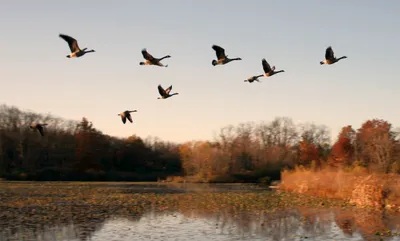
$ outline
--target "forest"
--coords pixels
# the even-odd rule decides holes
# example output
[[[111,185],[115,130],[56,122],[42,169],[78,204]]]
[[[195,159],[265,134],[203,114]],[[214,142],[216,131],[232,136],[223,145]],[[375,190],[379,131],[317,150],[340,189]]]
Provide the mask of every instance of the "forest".
[[[56,116],[25,111],[13,106],[0,105],[0,177],[6,180],[16,180],[59,181],[63,180],[80,181],[152,181],[163,180],[167,181],[210,182],[255,182],[268,183],[272,180],[279,180],[282,169],[291,169],[300,166],[316,169],[328,166],[337,169],[349,170],[356,167],[362,167],[373,173],[400,173],[400,152],[399,133],[388,121],[380,119],[366,120],[357,130],[350,125],[344,126],[332,144],[328,126],[311,123],[294,123],[290,117],[277,117],[271,121],[255,123],[249,122],[222,127],[211,141],[193,141],[182,143],[173,143],[151,136],[142,138],[133,134],[126,138],[119,138],[107,135],[96,129],[91,121],[84,117],[80,120],[68,120]],[[28,127],[33,122],[50,123],[45,128],[45,136],[42,136]]]

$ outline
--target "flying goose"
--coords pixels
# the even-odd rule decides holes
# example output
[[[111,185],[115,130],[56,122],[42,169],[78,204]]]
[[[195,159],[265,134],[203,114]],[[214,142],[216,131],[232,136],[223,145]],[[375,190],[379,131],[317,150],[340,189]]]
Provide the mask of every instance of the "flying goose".
[[[45,124],[34,123],[33,122],[30,126],[31,129],[38,130],[40,132],[41,136],[44,136],[43,127],[49,124],[43,123]]]
[[[343,56],[339,58],[336,58],[334,55],[334,54],[333,50],[331,46],[330,46],[326,49],[325,58],[322,62],[321,60],[320,63],[321,65],[326,64],[330,65],[335,63],[342,59],[348,58],[346,57],[348,56]]]
[[[158,85],[158,88],[159,94],[162,96],[157,98],[158,99],[166,99],[174,95],[178,95],[180,93],[177,93],[169,94],[172,89],[172,85],[168,87],[168,88],[164,90],[161,85]]]
[[[216,52],[217,60],[212,60],[212,64],[213,66],[218,65],[223,65],[235,60],[242,60],[241,58],[237,58],[229,59],[227,55],[225,55],[225,50],[221,47],[216,45],[212,45],[212,47],[215,51]]]
[[[59,37],[63,39],[68,43],[71,53],[65,57],[70,58],[80,57],[87,53],[95,52],[95,50],[91,50],[87,51],[86,52],[87,48],[81,49],[79,48],[77,40],[67,35],[61,34],[59,34]]]
[[[262,60],[262,64],[264,72],[265,72],[264,76],[267,77],[268,77],[281,72],[286,72],[283,70],[275,71],[275,66],[274,66],[271,68],[269,64],[264,57]]]
[[[126,119],[128,119],[132,124],[132,121],[133,123],[132,118],[130,113],[135,112],[137,112],[137,110],[133,110],[131,111],[127,110],[125,111],[120,113],[117,115],[122,117],[121,118],[124,125],[126,123]]]
[[[168,67],[168,64],[164,66],[160,61],[166,58],[170,58],[172,56],[168,55],[167,55],[161,58],[155,58],[150,54],[147,52],[146,48],[143,48],[141,52],[145,60],[144,62],[140,62],[140,65],[156,65],[162,67]]]
[[[259,76],[255,76],[249,77],[249,78],[244,80],[244,82],[248,82],[251,83],[255,81],[260,82],[258,79],[260,77],[265,76],[263,75],[257,75]]]

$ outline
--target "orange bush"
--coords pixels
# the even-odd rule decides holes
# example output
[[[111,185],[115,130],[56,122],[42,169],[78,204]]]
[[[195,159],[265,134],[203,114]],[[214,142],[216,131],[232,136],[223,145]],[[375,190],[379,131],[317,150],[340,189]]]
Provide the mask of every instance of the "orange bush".
[[[350,170],[335,169],[328,167],[315,171],[301,167],[297,167],[293,170],[284,170],[281,174],[282,181],[279,187],[282,190],[320,196],[330,198],[338,198],[345,199],[358,206],[373,206],[379,208],[385,207],[392,209],[400,210],[400,175],[396,174],[387,174],[371,173],[367,172],[365,168],[358,167]]]

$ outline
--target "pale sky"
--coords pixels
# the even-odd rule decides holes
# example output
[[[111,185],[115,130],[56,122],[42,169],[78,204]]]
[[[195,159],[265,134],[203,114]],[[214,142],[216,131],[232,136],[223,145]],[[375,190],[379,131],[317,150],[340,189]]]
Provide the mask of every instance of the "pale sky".
[[[400,117],[398,108],[400,83],[397,71],[400,36],[400,1],[332,0],[279,1],[255,0],[241,1],[237,0],[211,1],[170,0],[146,1],[124,0],[112,1],[90,0],[83,1],[25,0],[0,1],[0,43],[2,47],[0,58],[0,104],[14,105],[22,109],[78,120],[85,116],[100,130],[109,135],[125,137],[135,134],[144,138],[149,135],[176,142],[197,139],[209,139],[223,126],[250,121],[270,121],[279,116],[291,117],[295,123],[310,122],[328,125],[334,139],[342,126],[350,124],[357,128],[367,119],[384,118],[396,126],[400,126]],[[76,59],[68,59],[69,49],[67,43],[58,37],[59,32],[77,38],[81,48],[87,47],[97,51]],[[262,83],[244,83],[247,77],[262,73],[261,58],[266,58],[270,64],[287,71],[268,78],[261,78]],[[212,67],[211,61],[216,58],[212,44],[223,46],[228,57],[241,57],[243,61],[235,61],[223,66]],[[171,58],[162,61],[170,67],[140,66],[142,60],[141,49],[145,47],[155,58],[170,54]],[[331,44],[337,57],[345,55],[349,58],[329,66],[318,64],[324,58],[325,48]],[[157,84],[166,88],[172,84],[177,96],[164,100],[158,100]],[[134,123],[123,124],[117,114],[127,109],[138,109],[133,115]]]

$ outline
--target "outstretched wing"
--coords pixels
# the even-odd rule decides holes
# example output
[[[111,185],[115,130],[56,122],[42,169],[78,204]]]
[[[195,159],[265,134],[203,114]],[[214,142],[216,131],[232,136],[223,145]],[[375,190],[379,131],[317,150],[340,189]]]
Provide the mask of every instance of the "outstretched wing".
[[[271,70],[271,68],[269,64],[264,57],[262,60],[262,63],[263,69],[265,73],[269,73]]]
[[[330,46],[326,49],[325,58],[326,59],[332,59],[334,58],[334,54],[333,50],[331,46]]]
[[[226,58],[225,51],[222,47],[215,45],[214,45],[211,47],[215,50],[217,58],[219,59],[223,59]]]
[[[127,117],[128,120],[132,123],[133,122],[132,119],[131,115],[129,114]]]
[[[165,91],[168,95],[172,89],[172,85],[170,86],[166,89],[165,90]]]
[[[38,129],[42,137],[43,135],[44,137],[43,127],[41,125],[37,125],[37,129]]]
[[[63,39],[68,43],[70,50],[72,53],[78,51],[80,51],[80,48],[79,48],[77,40],[67,35],[61,34],[59,34],[59,37]]]
[[[150,55],[147,51],[146,48],[142,49],[142,51],[141,51],[143,56],[145,59],[150,61],[154,59],[154,58],[151,54]]]
[[[159,93],[161,96],[165,96],[166,95],[166,91],[163,89],[161,85],[158,85],[158,89]]]
[[[124,125],[126,122],[126,117],[123,115],[121,115],[121,119]]]

